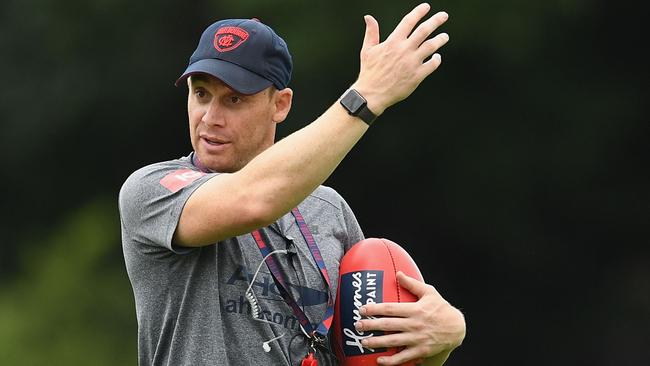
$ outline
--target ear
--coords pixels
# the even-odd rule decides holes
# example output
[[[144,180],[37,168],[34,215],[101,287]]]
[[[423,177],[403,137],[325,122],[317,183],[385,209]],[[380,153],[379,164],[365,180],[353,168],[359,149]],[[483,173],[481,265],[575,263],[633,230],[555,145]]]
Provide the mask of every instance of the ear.
[[[275,92],[273,97],[275,106],[275,110],[273,114],[273,121],[277,123],[284,121],[288,114],[291,108],[292,103],[293,91],[289,88],[284,88],[286,89],[279,90]]]

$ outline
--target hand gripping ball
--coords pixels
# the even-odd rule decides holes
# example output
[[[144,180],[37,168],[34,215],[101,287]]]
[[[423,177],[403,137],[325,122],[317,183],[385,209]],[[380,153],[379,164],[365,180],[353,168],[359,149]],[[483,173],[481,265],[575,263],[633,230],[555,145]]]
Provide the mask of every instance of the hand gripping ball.
[[[382,331],[373,331],[357,332],[354,326],[355,322],[361,319],[359,311],[361,306],[369,303],[394,302],[414,302],[418,300],[416,296],[412,294],[398,284],[396,275],[399,270],[411,277],[423,281],[422,276],[414,261],[406,251],[397,244],[387,239],[369,238],[356,243],[345,255],[341,260],[333,326],[334,348],[342,366],[352,366],[377,365],[376,359],[381,356],[389,356],[397,353],[401,349],[393,348],[372,349],[361,346],[361,340],[368,337],[383,335]],[[403,365],[416,365],[414,360]]]

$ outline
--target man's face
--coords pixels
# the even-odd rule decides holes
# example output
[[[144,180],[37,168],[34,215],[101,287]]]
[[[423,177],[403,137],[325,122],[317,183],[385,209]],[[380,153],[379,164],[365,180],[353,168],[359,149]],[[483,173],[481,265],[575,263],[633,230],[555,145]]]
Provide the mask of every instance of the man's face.
[[[201,74],[192,76],[189,81],[188,112],[191,143],[195,152],[203,165],[214,171],[221,172],[234,172],[240,169],[256,156],[274,143],[275,129],[276,123],[282,121],[277,118],[276,92],[272,87],[252,95],[243,95],[231,89],[221,81],[211,76]]]

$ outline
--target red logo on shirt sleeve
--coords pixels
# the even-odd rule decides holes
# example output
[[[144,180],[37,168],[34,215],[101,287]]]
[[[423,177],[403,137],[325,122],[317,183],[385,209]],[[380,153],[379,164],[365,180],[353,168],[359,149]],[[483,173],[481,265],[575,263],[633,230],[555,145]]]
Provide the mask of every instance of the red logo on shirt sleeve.
[[[197,179],[207,174],[205,173],[188,169],[181,169],[173,172],[167,175],[162,179],[160,180],[160,184],[162,185],[170,191],[174,193],[187,186],[193,182]]]

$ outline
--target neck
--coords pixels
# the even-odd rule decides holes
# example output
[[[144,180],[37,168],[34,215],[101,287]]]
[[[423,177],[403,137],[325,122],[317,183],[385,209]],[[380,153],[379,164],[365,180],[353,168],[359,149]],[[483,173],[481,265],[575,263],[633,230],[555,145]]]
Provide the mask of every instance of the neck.
[[[213,172],[213,171],[206,167],[200,160],[198,156],[195,152],[192,152],[191,157],[190,155],[191,163],[201,171],[205,173],[209,173]]]

